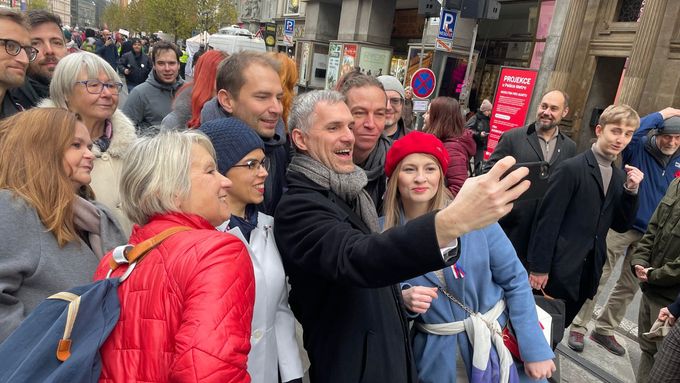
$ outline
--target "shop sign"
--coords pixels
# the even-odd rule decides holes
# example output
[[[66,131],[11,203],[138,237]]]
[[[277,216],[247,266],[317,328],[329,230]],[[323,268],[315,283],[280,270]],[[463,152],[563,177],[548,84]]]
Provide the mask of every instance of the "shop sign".
[[[336,84],[339,77],[340,67],[341,54],[342,50],[342,44],[336,43],[330,43],[329,46],[328,62],[326,74],[326,82],[325,89],[334,89]]]
[[[344,44],[343,53],[341,72],[340,77],[350,72],[355,69],[356,63],[357,44]]]
[[[276,44],[276,24],[274,23],[267,23],[265,26],[265,42],[266,46],[270,47],[274,47]]]
[[[504,132],[517,127],[523,126],[527,115],[538,71],[529,69],[502,67],[496,89],[492,112],[490,119],[490,130],[487,148],[484,155],[484,160],[488,159],[495,148],[501,136]]]

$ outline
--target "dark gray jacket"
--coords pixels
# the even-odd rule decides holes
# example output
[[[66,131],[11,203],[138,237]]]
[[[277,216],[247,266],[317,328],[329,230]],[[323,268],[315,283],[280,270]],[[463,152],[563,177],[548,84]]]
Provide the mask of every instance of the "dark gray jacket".
[[[183,85],[184,81],[178,76],[176,81],[172,84],[165,84],[161,83],[156,79],[154,71],[151,71],[146,81],[133,89],[122,109],[125,115],[131,119],[136,126],[138,135],[146,135],[158,133],[159,128],[164,117],[172,111],[172,103],[178,89]]]

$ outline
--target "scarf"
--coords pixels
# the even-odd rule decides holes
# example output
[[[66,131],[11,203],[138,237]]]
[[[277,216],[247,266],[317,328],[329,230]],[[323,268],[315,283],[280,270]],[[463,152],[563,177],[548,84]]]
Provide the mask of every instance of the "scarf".
[[[296,154],[293,157],[289,166],[289,171],[301,173],[317,185],[324,189],[332,192],[353,207],[353,211],[359,215],[372,232],[379,232],[378,217],[375,207],[369,195],[364,189],[367,183],[367,175],[362,169],[355,166],[354,172],[343,174],[337,173],[329,169],[321,163],[314,159],[306,155]]]
[[[377,179],[383,175],[386,155],[390,147],[391,143],[389,139],[383,135],[381,135],[373,150],[369,155],[365,163],[361,166],[365,171],[367,178],[367,182],[371,182]]]
[[[74,222],[77,228],[82,234],[85,240],[95,255],[100,259],[105,255],[100,224],[101,224],[101,216],[97,208],[89,201],[79,196],[76,196],[73,203]]]

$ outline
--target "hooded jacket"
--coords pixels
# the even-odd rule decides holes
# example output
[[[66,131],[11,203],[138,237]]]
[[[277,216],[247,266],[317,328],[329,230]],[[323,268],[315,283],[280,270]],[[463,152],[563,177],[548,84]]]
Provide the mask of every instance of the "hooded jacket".
[[[268,215],[273,215],[280,199],[287,184],[286,179],[286,171],[290,158],[289,146],[287,144],[287,140],[283,121],[280,117],[276,127],[274,136],[270,138],[259,137],[263,140],[265,147],[264,152],[270,162],[269,175],[265,181],[265,199],[258,207],[258,211],[262,212]],[[201,112],[201,124],[214,119],[232,117],[232,115],[223,109],[218,102],[216,96],[204,105]]]
[[[178,129],[182,130],[187,128],[187,124],[192,117],[192,98],[193,84],[189,84],[185,88],[178,91],[173,103],[173,111],[166,116],[162,121],[161,126],[162,129]]]
[[[153,69],[149,74],[145,82],[135,87],[129,96],[122,110],[132,121],[135,126],[139,135],[153,135],[158,133],[163,118],[172,111],[172,103],[176,93],[185,81],[178,76],[175,82],[171,84],[166,84],[159,82],[155,76]]]
[[[133,50],[122,55],[118,64],[118,71],[123,75],[125,69],[129,69],[130,73],[125,76],[127,85],[136,86],[144,82],[147,78],[152,69],[152,66],[148,57],[148,56],[141,52],[136,56]]]
[[[94,192],[96,200],[110,209],[116,219],[120,224],[126,236],[130,234],[132,227],[132,223],[123,212],[121,208],[121,199],[119,186],[124,156],[131,145],[137,138],[133,124],[118,108],[111,117],[112,135],[108,149],[103,153],[98,146],[94,145],[92,151],[95,156],[94,165],[91,175],[92,179],[90,185]],[[51,99],[45,99],[37,107],[52,108],[57,107]]]

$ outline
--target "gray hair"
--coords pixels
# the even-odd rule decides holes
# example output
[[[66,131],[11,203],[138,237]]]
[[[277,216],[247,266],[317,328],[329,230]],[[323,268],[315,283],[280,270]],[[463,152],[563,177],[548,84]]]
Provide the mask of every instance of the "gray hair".
[[[82,72],[86,72],[88,79],[96,79],[102,71],[111,81],[118,82],[122,81],[114,69],[103,59],[97,55],[86,51],[79,52],[71,53],[60,60],[55,69],[50,85],[50,99],[54,102],[57,107],[68,109],[68,104],[67,100],[74,90],[75,83]]]
[[[191,165],[191,153],[193,145],[197,144],[205,148],[215,160],[215,151],[208,137],[198,130],[187,130],[185,131],[162,131],[156,136],[139,138],[131,147],[123,163],[120,186],[121,198],[121,208],[131,221],[141,225],[146,224],[153,215],[166,213],[180,210],[177,202],[188,197],[191,189],[190,169]]]
[[[308,132],[312,124],[312,119],[316,105],[322,102],[325,102],[333,105],[345,101],[345,96],[338,91],[330,90],[316,90],[298,95],[293,101],[293,103],[288,120],[288,126],[290,130],[294,129],[298,129],[304,132]]]
[[[479,110],[483,112],[486,111],[491,111],[493,107],[491,102],[487,99],[484,99],[481,104]]]

